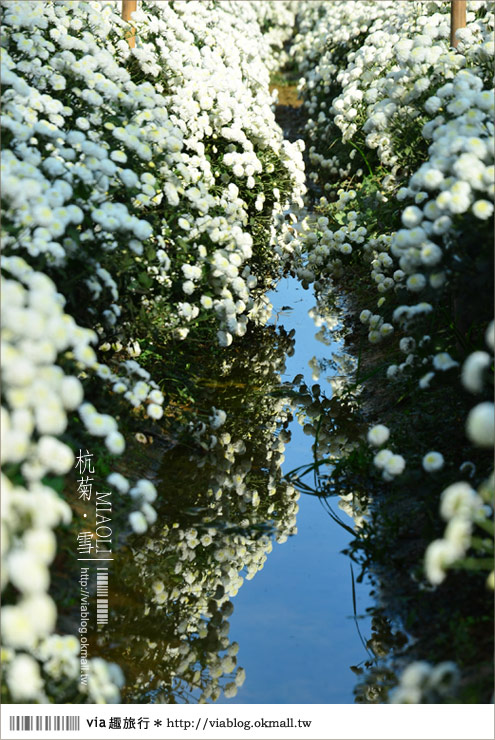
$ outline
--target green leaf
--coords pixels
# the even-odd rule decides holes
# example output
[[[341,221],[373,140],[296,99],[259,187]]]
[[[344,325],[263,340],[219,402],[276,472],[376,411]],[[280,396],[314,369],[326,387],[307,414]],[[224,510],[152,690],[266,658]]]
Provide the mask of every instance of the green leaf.
[[[144,289],[149,289],[153,283],[152,279],[150,277],[146,272],[141,272],[138,277],[138,281],[142,287],[146,288]]]

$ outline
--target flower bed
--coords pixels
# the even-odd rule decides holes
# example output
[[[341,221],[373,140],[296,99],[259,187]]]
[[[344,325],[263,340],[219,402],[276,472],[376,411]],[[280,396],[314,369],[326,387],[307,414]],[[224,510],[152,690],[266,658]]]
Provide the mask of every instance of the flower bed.
[[[133,19],[137,35],[136,49],[130,50],[125,38],[128,28],[119,15],[120,4],[85,2],[9,2],[2,8],[3,244],[2,310],[4,395],[2,408],[4,595],[2,614],[6,663],[6,696],[13,701],[47,701],[78,678],[78,644],[74,637],[54,634],[57,610],[48,590],[56,549],[55,528],[71,521],[71,510],[61,492],[80,451],[87,449],[100,461],[97,473],[120,498],[128,516],[128,527],[141,534],[157,520],[156,490],[150,481],[115,473],[115,461],[138,424],[157,422],[172,414],[174,388],[163,371],[171,347],[183,354],[186,341],[201,342],[212,349],[228,346],[267,317],[263,293],[289,265],[291,257],[284,240],[283,209],[301,200],[305,188],[300,148],[285,141],[274,119],[267,82],[294,18],[288,7],[269,2],[261,11],[255,3],[141,3]],[[123,677],[119,667],[96,658],[89,661],[90,677],[76,701],[119,701]],[[225,422],[225,412],[212,408],[203,419],[215,430]]]
[[[310,177],[324,193],[298,235],[301,257],[298,274],[304,285],[314,284],[319,301],[332,303],[336,285],[342,285],[357,309],[354,319],[359,352],[364,356],[358,377],[369,391],[368,414],[370,429],[367,440],[351,445],[351,453],[334,456],[333,488],[360,500],[359,511],[370,502],[371,491],[379,498],[383,479],[389,487],[388,501],[373,507],[354,544],[354,556],[369,566],[403,546],[405,540],[417,538],[423,557],[407,554],[394,573],[417,580],[424,591],[443,584],[448,594],[448,570],[464,569],[465,595],[493,587],[493,477],[490,451],[494,444],[493,405],[493,201],[493,3],[468,2],[467,28],[458,31],[458,51],[449,48],[449,3],[376,3],[338,3],[313,4],[300,10],[294,52],[303,74],[300,86],[308,118]],[[393,695],[396,701],[431,701],[435,693],[421,692],[415,683],[408,694],[407,683]],[[417,524],[396,521],[392,501],[402,517],[413,506]],[[377,693],[383,701],[388,685],[386,681]],[[347,396],[355,395],[356,387],[347,389]]]

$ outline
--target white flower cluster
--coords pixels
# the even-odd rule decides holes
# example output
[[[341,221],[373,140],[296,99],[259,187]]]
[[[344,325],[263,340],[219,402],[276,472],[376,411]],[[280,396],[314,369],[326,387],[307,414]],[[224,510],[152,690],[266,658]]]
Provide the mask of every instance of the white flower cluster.
[[[403,456],[393,452],[387,448],[383,448],[374,456],[373,461],[374,465],[380,470],[382,470],[382,476],[385,481],[390,481],[397,476],[402,474],[406,466],[406,462]]]
[[[485,334],[486,344],[491,353],[482,350],[471,353],[465,361],[462,368],[461,379],[465,388],[472,393],[480,395],[487,388],[492,396],[491,386],[493,386],[493,370],[495,339],[495,322],[492,321]],[[469,412],[466,422],[466,433],[471,442],[476,446],[491,449],[495,443],[495,407],[493,401],[486,400],[478,404]],[[487,382],[491,374],[491,383]]]
[[[469,483],[462,481],[451,484],[441,493],[440,513],[443,519],[448,522],[443,538],[433,541],[428,547],[425,554],[425,573],[431,584],[437,585],[443,582],[447,574],[448,569],[463,559],[471,548],[487,559],[484,569],[490,572],[488,582],[492,590],[494,586],[493,563],[493,497],[494,481],[493,474],[476,492]],[[467,390],[479,395],[484,390],[489,371],[493,364],[494,332],[495,325],[492,321],[486,333],[486,341],[493,354],[478,350],[467,357],[462,369],[462,381]],[[494,419],[495,411],[493,401],[484,401],[475,406],[468,414],[466,425],[466,433],[471,442],[477,447],[494,448]],[[481,539],[473,535],[473,530],[476,525],[478,534],[481,530],[492,536]],[[464,473],[470,466],[464,463],[461,467]]]
[[[491,355],[481,348],[465,359],[449,332],[444,314],[448,299],[456,301],[454,324],[486,322],[490,280],[482,274],[491,272],[494,184],[493,3],[467,2],[467,28],[458,31],[458,50],[449,47],[450,20],[448,3],[408,2],[306,3],[298,12],[299,33],[295,49],[303,76],[299,85],[309,117],[306,128],[309,141],[310,178],[326,192],[297,236],[300,241],[298,275],[303,284],[313,283],[319,296],[331,298],[335,279],[359,282],[365,293],[376,291],[376,300],[359,315],[371,344],[385,343],[393,358],[386,377],[413,376],[420,391],[445,386],[459,370],[466,389],[481,396],[494,364]],[[425,559],[425,574],[432,585],[442,583],[450,566],[493,571],[493,480],[489,479],[478,491],[464,480],[446,488],[442,495],[441,516],[448,522],[444,537],[430,544]],[[436,688],[436,670],[443,676],[444,665],[434,668],[421,664],[421,670],[407,673],[392,702],[444,701],[451,688]],[[484,395],[468,416],[465,433],[475,446],[489,449],[494,444],[494,406]],[[387,449],[379,449],[373,460],[388,479],[405,468],[405,461]],[[422,474],[446,476],[444,454],[434,449],[421,452]],[[369,431],[368,442],[378,448],[388,440],[382,424]],[[477,288],[471,289],[470,281],[475,277]],[[487,582],[493,587],[493,572]]]
[[[407,101],[409,112],[401,109],[391,115],[397,126],[404,120],[414,120],[425,141],[432,139],[427,159],[396,194],[399,201],[409,199],[413,202],[402,210],[402,228],[391,234],[370,234],[367,219],[348,207],[355,206],[356,190],[339,190],[339,201],[332,207],[337,224],[323,215],[314,220],[312,231],[302,234],[308,261],[299,271],[301,279],[311,282],[332,275],[337,277],[345,273],[343,259],[359,259],[361,255],[371,263],[371,280],[381,297],[377,306],[390,309],[391,302],[405,298],[407,302],[397,306],[388,320],[371,310],[362,312],[361,320],[370,326],[369,341],[376,344],[432,312],[443,287],[448,283],[452,268],[458,256],[455,247],[456,236],[474,220],[483,234],[484,222],[493,214],[493,92],[484,86],[484,68],[479,66],[458,70],[465,64],[473,65],[491,32],[493,16],[488,15],[481,20],[472,18],[471,46],[466,42],[465,56],[449,52],[444,41],[432,48],[431,34],[444,34],[434,17],[426,15],[415,19],[413,39],[398,35],[395,17],[391,20],[389,34],[394,28],[394,43],[388,42],[389,53],[397,55],[391,72],[371,70],[368,77],[354,73],[356,62],[353,53],[347,55],[348,65],[344,70],[350,81],[349,103],[359,107],[360,130],[366,131],[374,115],[365,101],[377,87],[388,93],[387,104],[396,110],[394,95]],[[432,49],[444,59],[440,67],[435,60],[435,76],[428,79],[428,88],[417,94],[417,81],[433,63],[431,59],[414,59]],[[383,48],[372,32],[356,56],[379,58]],[[386,125],[387,143],[396,158],[404,149],[404,144],[391,123]],[[397,169],[396,162],[381,162],[392,168],[376,194],[388,200],[383,193],[393,188]],[[389,368],[391,377],[415,362],[414,352],[409,352],[405,363]],[[423,125],[424,120],[433,115],[429,110],[433,91],[438,98],[440,114]],[[431,358],[435,369],[448,370],[440,354]],[[397,12],[412,14],[414,3],[400,3]],[[367,134],[365,146],[373,148],[372,134]],[[409,51],[400,54],[402,41]],[[325,141],[325,132],[319,132],[323,145]],[[344,92],[334,103],[338,108]],[[326,198],[320,204],[327,207]]]
[[[369,444],[374,447],[381,447],[383,448],[374,455],[373,462],[375,466],[382,471],[382,476],[386,481],[390,481],[397,476],[402,474],[406,466],[406,462],[403,456],[399,454],[395,454],[389,449],[382,447],[389,439],[390,435],[390,430],[384,424],[378,424],[370,428],[367,435],[367,439]]]
[[[438,90],[450,119],[439,116],[423,126],[424,137],[434,139],[429,148],[429,159],[411,176],[407,189],[401,189],[405,197],[413,198],[422,205],[408,205],[402,212],[403,227],[392,236],[390,251],[397,261],[408,291],[435,300],[434,293],[447,282],[454,256],[453,239],[471,222],[467,221],[469,212],[475,220],[486,221],[493,213],[493,150],[493,117],[494,103],[492,93],[484,88],[479,76],[468,70],[460,70],[451,81]],[[418,309],[421,303],[399,306],[394,313],[394,321],[401,325],[406,324],[414,317],[423,312]],[[461,94],[469,99],[468,109],[457,115],[449,103],[458,100]]]
[[[268,101],[267,42],[260,33],[252,4],[226,4],[214,10],[199,2],[187,7],[151,4],[133,14],[140,41],[132,53],[122,38],[121,20],[110,5],[61,3],[55,7],[13,2],[5,10],[4,22],[9,43],[4,52],[4,124],[12,139],[2,159],[10,209],[6,213],[17,233],[7,242],[15,249],[25,249],[33,257],[43,255],[50,264],[65,268],[71,259],[84,259],[88,276],[86,284],[94,300],[106,303],[99,308],[104,327],[116,327],[122,312],[122,286],[118,287],[108,255],[118,249],[144,270],[145,280],[157,282],[169,297],[169,323],[181,339],[188,334],[188,324],[213,306],[222,330],[228,335],[245,333],[248,312],[255,305],[251,293],[259,281],[248,263],[253,254],[253,238],[247,229],[250,191],[272,210],[282,210],[288,203],[275,186],[274,163],[299,175],[290,194],[298,200],[305,189],[299,148],[283,142]],[[132,60],[152,81],[135,84],[124,65]],[[78,38],[81,25],[98,28],[98,34]],[[153,248],[150,264],[139,260],[146,245]],[[102,45],[103,34],[111,28],[110,44]],[[30,33],[35,18],[38,31]],[[142,218],[154,208],[153,218]],[[71,106],[66,93],[71,88]],[[35,54],[44,62],[38,66]]]
[[[36,659],[27,653],[19,653],[15,655],[11,649],[5,649],[2,658],[6,667],[6,681],[13,700],[17,702],[32,702],[47,703],[48,698],[44,691],[44,682],[40,669],[40,663],[44,674],[52,681],[74,686],[79,683],[80,667],[79,653],[80,647],[77,637],[52,634],[43,640],[33,652]],[[90,703],[118,703],[120,699],[120,690],[124,684],[124,677],[120,668],[114,663],[109,663],[98,657],[88,660],[88,685],[81,685],[80,689]]]
[[[440,511],[442,518],[449,522],[443,538],[434,541],[428,546],[425,556],[425,572],[428,579],[433,585],[438,585],[445,579],[448,568],[465,556],[472,543],[472,536],[473,524],[486,518],[483,499],[467,482],[461,481],[450,486],[442,492]],[[493,495],[493,480],[490,491]]]
[[[137,575],[123,584],[127,591],[136,583],[145,589],[145,603],[136,604],[136,625],[150,611],[160,620],[170,620],[170,627],[178,641],[171,640],[169,631],[165,629],[164,651],[158,650],[156,641],[142,635],[137,648],[141,660],[149,672],[143,671],[136,684],[126,688],[135,696],[154,679],[152,665],[158,660],[161,666],[156,671],[163,691],[175,691],[167,678],[169,674],[184,687],[201,691],[200,702],[218,699],[222,690],[227,698],[233,696],[244,679],[245,672],[237,667],[236,654],[238,646],[228,640],[229,617],[232,612],[230,598],[235,596],[245,580],[251,580],[263,566],[274,544],[268,534],[257,536],[258,527],[271,521],[276,542],[283,542],[295,532],[298,494],[293,487],[281,481],[281,467],[284,457],[284,434],[276,435],[277,426],[287,413],[286,400],[262,394],[260,398],[247,400],[241,429],[256,428],[256,433],[248,435],[233,431],[237,421],[229,414],[219,430],[204,422],[197,424],[196,437],[203,450],[199,458],[185,449],[179,466],[187,471],[174,489],[173,497],[180,497],[187,512],[189,500],[207,514],[192,523],[181,512],[147,539],[146,546],[133,553],[132,565]],[[271,383],[281,369],[283,356],[269,341],[259,348],[255,361],[251,352],[247,353],[248,379],[255,378],[257,386]],[[239,371],[237,363],[242,362],[237,352],[234,366],[226,360],[219,374],[224,378]],[[126,641],[133,628],[132,622],[126,626]]]
[[[262,2],[253,2],[248,4],[255,13],[257,21],[263,32],[262,41],[266,48],[262,56],[265,64],[270,71],[281,69],[290,57],[284,48],[287,41],[291,38],[295,22],[295,5],[291,0],[282,2],[278,0],[266,0]]]
[[[485,224],[492,214],[494,189],[493,122],[494,101],[489,72],[494,20],[488,3],[471,3],[459,53],[448,48],[449,18],[435,3],[379,3],[370,11],[369,3],[334,3],[300,9],[300,22],[306,33],[295,41],[304,77],[301,86],[308,112],[319,120],[307,123],[314,142],[309,154],[312,164],[329,169],[343,181],[350,175],[345,161],[334,154],[326,161],[324,151],[338,126],[343,142],[352,145],[349,162],[358,151],[370,167],[363,150],[376,151],[381,172],[366,183],[362,170],[354,171],[350,187],[338,189],[335,203],[322,197],[315,215],[298,232],[302,257],[297,276],[306,284],[313,282],[321,296],[332,289],[331,279],[346,275],[346,264],[370,263],[370,281],[379,294],[377,308],[364,309],[358,318],[368,329],[368,342],[396,341],[405,359],[388,367],[388,378],[420,369],[419,387],[425,390],[436,376],[460,364],[420,330],[422,321],[433,313],[455,274],[456,261],[463,259],[462,247],[457,246],[463,233],[474,229],[482,243],[490,238]],[[487,401],[474,409],[468,420],[468,434],[473,441],[483,436],[486,447],[493,443],[493,409]],[[403,228],[391,233],[382,233],[381,218],[376,219],[369,207],[361,208],[363,196],[370,202],[370,192],[376,196],[375,209],[396,200]],[[411,171],[415,155],[402,135],[405,121],[423,142],[426,161]],[[390,450],[380,450],[374,461],[388,476],[403,469],[403,460],[392,459]],[[463,373],[474,382],[487,361],[486,353],[475,353]],[[426,454],[422,465],[427,472],[441,469],[444,457],[434,452]],[[408,184],[397,191],[397,179],[409,173]],[[329,93],[341,92],[327,109]]]
[[[460,679],[460,673],[456,664],[450,661],[446,661],[433,666],[425,661],[416,661],[407,666],[401,674],[399,684],[389,695],[389,703],[398,704],[441,703],[453,696]]]
[[[369,514],[369,507],[356,493],[351,492],[347,494],[340,494],[339,497],[338,507],[351,518],[353,519],[354,527],[356,531],[360,529],[366,521]]]
[[[479,4],[471,3],[467,18],[467,28],[460,32],[463,40],[458,53],[452,52],[445,43],[450,31],[449,17],[443,8],[416,2],[402,3],[382,2],[371,10],[366,2],[355,2],[351,6],[344,2],[314,3],[300,12],[299,23],[303,32],[295,39],[294,52],[305,75],[300,84],[306,95],[305,104],[311,117],[307,127],[310,134],[316,132],[323,143],[333,123],[341,129],[343,140],[347,141],[362,129],[367,147],[376,149],[382,163],[394,166],[403,152],[393,150],[394,127],[399,128],[404,120],[418,118],[418,102],[424,101],[429,89],[438,87],[438,81],[452,78],[455,70],[463,66],[466,54],[472,63],[486,68],[494,55],[488,3]],[[327,159],[313,147],[314,161],[333,172],[346,173],[346,164],[331,154]]]
[[[75,460],[72,450],[55,439],[67,429],[67,412],[79,407],[83,398],[82,383],[73,375],[66,375],[56,361],[59,354],[70,350],[83,369],[92,364],[94,353],[90,345],[96,341],[95,332],[80,327],[63,310],[64,300],[51,280],[45,275],[34,270],[21,258],[7,256],[1,260],[4,273],[10,273],[13,278],[2,277],[2,375],[6,408],[2,406],[2,463],[20,464],[22,474],[26,481],[39,482],[48,471],[60,475],[68,472]],[[36,432],[37,440],[32,437]]]
[[[77,376],[65,373],[58,361],[60,356],[73,357],[76,374],[95,366],[95,355],[90,345],[97,340],[95,332],[80,327],[63,309],[65,301],[49,277],[31,268],[21,257],[2,257],[2,377],[4,392],[1,416],[2,462],[6,471],[14,468],[20,471],[25,485],[13,485],[7,475],[2,475],[2,589],[12,583],[19,595],[16,603],[4,605],[1,614],[4,645],[6,649],[7,684],[14,701],[45,701],[38,658],[45,672],[57,681],[65,677],[75,682],[79,671],[79,643],[71,636],[53,635],[57,612],[54,601],[47,593],[50,584],[49,567],[56,554],[55,529],[61,524],[68,524],[72,517],[70,506],[52,489],[41,481],[46,475],[65,475],[74,466],[74,454],[71,448],[59,439],[68,427],[68,414],[77,409],[84,418],[83,387]],[[113,417],[100,414],[92,407],[92,425],[88,423],[88,431],[95,436],[107,435],[107,441],[122,438]],[[119,702],[120,696],[116,686],[107,682],[115,697]],[[99,694],[89,690],[90,701],[97,701]]]
[[[250,317],[263,317],[256,298],[290,255],[272,227],[284,211],[304,193],[301,146],[286,144],[271,112],[267,70],[275,65],[271,43],[280,49],[292,25],[293,11],[274,2],[261,11],[255,3],[187,4],[149,3],[134,15],[139,38],[132,53],[124,37],[127,29],[115,4],[73,2],[45,3],[12,1],[2,7],[2,155],[3,208],[2,349],[2,461],[4,465],[2,524],[3,569],[1,586],[12,585],[19,597],[2,608],[3,641],[9,654],[6,681],[16,701],[44,701],[43,672],[55,681],[73,679],[77,652],[69,636],[54,635],[56,608],[47,591],[56,547],[53,529],[71,519],[70,508],[42,478],[65,475],[74,465],[74,451],[61,437],[74,431],[71,419],[77,410],[86,433],[103,441],[111,454],[120,455],[126,444],[114,415],[96,410],[102,399],[124,399],[119,408],[144,409],[153,421],[163,416],[164,395],[149,373],[133,358],[141,354],[132,323],[135,313],[158,315],[166,336],[186,337],[192,321],[215,317],[220,345],[244,334]],[[138,506],[128,519],[133,531],[141,533],[156,521],[154,485],[147,480],[132,482],[119,473],[111,473],[107,482]],[[118,703],[123,680],[119,667],[92,659],[86,701]],[[264,231],[254,237],[249,222],[258,215]],[[273,29],[270,38],[263,37],[257,17]],[[220,410],[211,420],[215,427],[224,422]],[[265,257],[253,266],[261,241]],[[99,362],[97,352],[107,352],[108,364]]]
[[[57,613],[55,604],[47,593],[49,585],[49,567],[55,556],[56,540],[53,531],[59,524],[71,522],[71,507],[41,480],[47,474],[63,475],[69,471],[75,461],[72,449],[57,438],[67,427],[67,412],[79,406],[83,395],[81,383],[75,376],[65,374],[56,363],[58,353],[70,349],[83,355],[95,338],[93,332],[80,328],[63,310],[63,300],[48,277],[33,270],[21,258],[2,258],[2,372],[4,395],[1,411],[2,459],[5,472],[14,466],[21,471],[24,485],[14,485],[6,475],[2,475],[2,589],[11,583],[18,592],[17,602],[3,606],[1,614],[4,646],[8,649],[9,664],[7,681],[13,697],[20,701],[39,698],[43,686],[38,663],[28,654],[53,632]]]

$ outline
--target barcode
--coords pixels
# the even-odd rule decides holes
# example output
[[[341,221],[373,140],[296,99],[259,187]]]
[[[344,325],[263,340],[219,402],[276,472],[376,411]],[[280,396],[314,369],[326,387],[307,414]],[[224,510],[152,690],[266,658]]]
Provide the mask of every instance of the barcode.
[[[108,624],[108,567],[97,567],[97,624],[100,625]]]
[[[10,731],[78,731],[80,730],[80,718],[76,716],[10,716]]]

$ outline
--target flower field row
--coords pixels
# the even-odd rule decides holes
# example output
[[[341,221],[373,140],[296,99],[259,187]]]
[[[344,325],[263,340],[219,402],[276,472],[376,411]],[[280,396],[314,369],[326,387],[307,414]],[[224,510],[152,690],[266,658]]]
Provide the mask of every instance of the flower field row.
[[[359,376],[378,397],[368,401],[369,436],[359,450],[337,461],[343,497],[359,498],[359,524],[365,527],[355,542],[372,560],[383,534],[387,507],[412,507],[419,512],[416,535],[426,546],[416,568],[406,558],[397,571],[405,579],[415,578],[426,592],[443,584],[448,595],[449,570],[465,570],[456,583],[478,584],[472,588],[493,589],[493,477],[491,456],[494,440],[493,373],[493,205],[494,189],[493,2],[468,2],[467,27],[458,31],[458,50],[449,47],[449,2],[374,3],[308,3],[300,10],[293,52],[302,73],[300,88],[307,116],[310,176],[322,194],[312,215],[298,227],[299,278],[307,285],[313,284],[320,303],[331,302],[339,284],[352,299],[357,334],[370,379],[366,381],[366,368]],[[429,671],[424,669],[418,684],[407,675],[390,700],[401,702],[435,701],[452,693],[421,692]],[[390,488],[389,504],[381,500],[382,515],[375,509],[368,524],[362,522],[361,512],[380,477]],[[400,490],[415,497],[414,504],[403,502]],[[356,480],[362,480],[363,490],[355,491]],[[386,681],[376,694],[383,699]],[[404,520],[398,527],[409,537]]]
[[[84,449],[100,460],[99,474],[128,511],[128,528],[141,535],[156,521],[159,504],[153,483],[117,472],[115,458],[123,453],[135,429],[169,416],[175,389],[163,374],[164,360],[171,347],[200,342],[215,352],[266,319],[268,309],[260,297],[288,265],[283,211],[292,204],[301,203],[305,188],[301,149],[284,140],[273,116],[268,81],[292,26],[293,12],[275,3],[142,2],[133,19],[139,43],[131,51],[125,38],[129,28],[120,18],[120,4],[92,2],[5,2],[2,7],[2,179],[4,190],[2,281],[3,378],[2,425],[3,496],[2,525],[4,606],[2,612],[7,697],[15,701],[48,701],[68,695],[71,701],[118,702],[124,679],[120,666],[91,658],[87,685],[79,684],[79,640],[56,633],[57,608],[49,592],[51,567],[58,549],[54,529],[70,524],[73,512],[60,492]],[[202,427],[215,433],[225,423],[225,411],[213,407],[205,411]],[[205,448],[228,446],[227,436],[210,435]],[[247,491],[244,507],[257,509],[256,497]],[[218,586],[205,584],[205,595]]]

